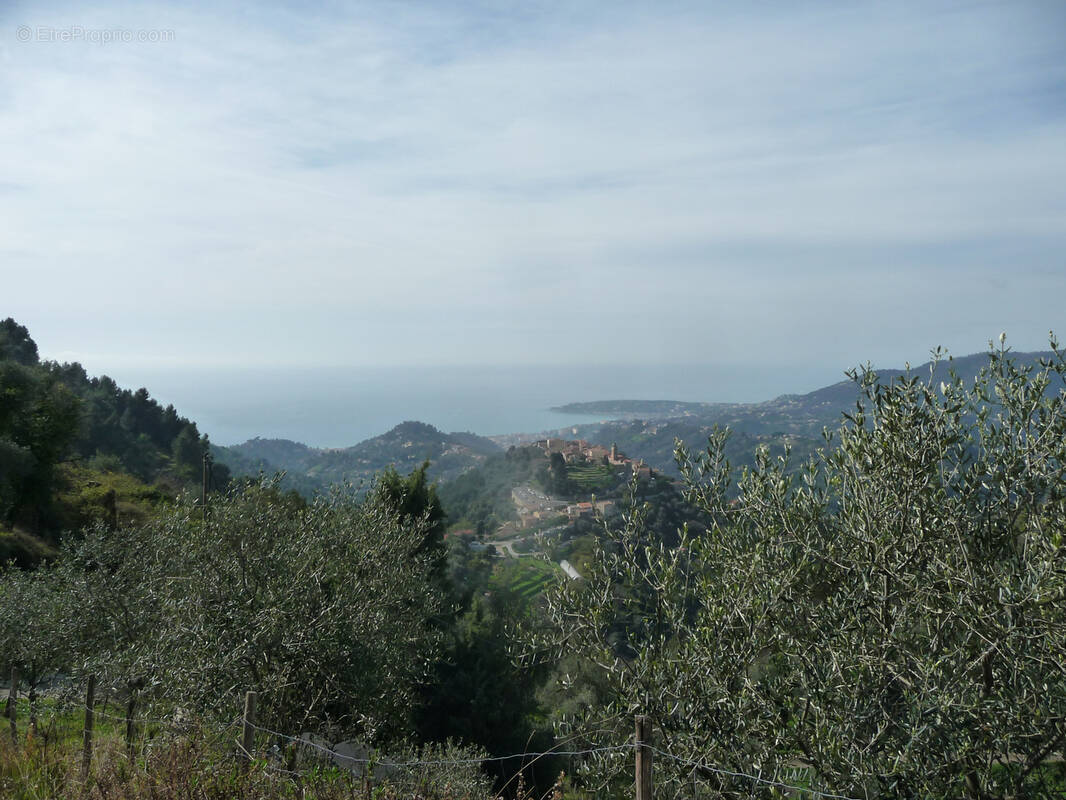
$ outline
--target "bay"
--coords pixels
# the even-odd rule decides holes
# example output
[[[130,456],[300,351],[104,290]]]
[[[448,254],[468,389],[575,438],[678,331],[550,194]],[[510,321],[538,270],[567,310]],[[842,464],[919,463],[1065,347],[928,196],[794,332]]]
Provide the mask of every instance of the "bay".
[[[445,431],[467,431],[487,435],[552,430],[604,417],[554,412],[549,409],[566,403],[618,399],[672,400],[715,402],[755,402],[787,393],[802,393],[843,378],[838,371],[822,368],[758,365],[570,365],[554,366],[302,367],[256,368],[127,368],[109,372],[124,388],[146,387],[161,404],[171,403],[218,444],[236,444],[255,437],[292,439],[316,447],[346,447],[385,432],[404,420],[419,420]]]

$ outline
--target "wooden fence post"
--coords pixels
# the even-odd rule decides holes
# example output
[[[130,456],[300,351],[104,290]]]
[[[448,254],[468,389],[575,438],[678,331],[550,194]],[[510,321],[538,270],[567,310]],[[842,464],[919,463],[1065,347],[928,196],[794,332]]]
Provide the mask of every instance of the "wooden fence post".
[[[128,758],[132,761],[134,748],[135,720],[135,714],[137,698],[136,690],[131,687],[129,690],[129,696],[126,708],[126,741]]]
[[[205,451],[203,455],[202,490],[201,499],[202,515],[202,519],[206,524],[207,508],[207,498],[210,468],[210,453]]]
[[[636,800],[652,800],[652,752],[650,748],[652,733],[651,723],[645,715],[637,715],[635,719],[635,739],[636,743],[635,772]]]
[[[94,696],[96,683],[96,675],[91,673],[88,677],[85,706],[85,716],[83,740],[83,757],[81,773],[83,780],[88,776],[91,761],[92,751],[93,719]]]
[[[244,769],[247,770],[253,757],[254,741],[254,731],[257,696],[255,691],[246,691],[243,720],[242,743]]]
[[[17,689],[19,681],[19,674],[17,666],[12,666],[10,677],[11,682],[5,711],[9,719],[11,740],[13,744],[17,745],[18,738],[17,733]]]

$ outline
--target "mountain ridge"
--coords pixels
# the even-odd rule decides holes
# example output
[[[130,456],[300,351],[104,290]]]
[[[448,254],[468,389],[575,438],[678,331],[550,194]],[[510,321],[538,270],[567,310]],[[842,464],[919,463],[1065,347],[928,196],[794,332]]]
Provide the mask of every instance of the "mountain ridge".
[[[670,474],[677,473],[673,457],[675,440],[680,439],[689,449],[701,449],[714,426],[730,427],[739,444],[750,450],[761,443],[779,451],[787,444],[799,458],[820,448],[823,428],[836,426],[861,395],[856,381],[846,379],[803,393],[786,393],[765,401],[741,403],[659,400],[607,400],[566,404],[552,410],[610,415],[616,418],[550,430],[485,437],[467,432],[446,433],[425,422],[405,421],[386,432],[346,448],[314,448],[292,440],[256,438],[227,448],[215,448],[216,457],[237,475],[285,471],[290,486],[305,493],[338,483],[366,481],[388,467],[407,472],[430,460],[429,477],[442,482],[452,480],[501,450],[546,437],[583,439],[602,446],[616,444],[632,457],[644,459],[652,468]],[[948,379],[950,370],[970,382],[990,358],[988,352],[945,358],[913,367],[872,369],[883,383],[908,374],[937,382]],[[1053,351],[1007,352],[1018,364],[1036,366],[1040,360],[1054,358]]]
[[[570,413],[612,413],[628,419],[656,419],[697,418],[755,433],[767,433],[774,422],[784,424],[779,430],[806,436],[819,436],[823,426],[836,423],[841,412],[853,406],[860,393],[859,386],[849,378],[803,393],[785,393],[769,400],[746,403],[730,403],[664,400],[611,400],[564,404],[553,409]],[[965,381],[972,381],[981,367],[987,365],[989,354],[985,352],[954,358],[945,358],[937,362],[931,360],[915,367],[873,369],[879,380],[886,383],[908,374],[919,377],[931,376],[935,382],[947,380],[952,370]],[[1055,357],[1052,351],[1008,352],[1018,363],[1036,366],[1040,360]]]
[[[344,448],[315,448],[292,440],[255,437],[241,444],[214,448],[214,457],[236,474],[286,472],[283,482],[304,492],[309,488],[323,490],[332,484],[359,483],[367,481],[380,472],[391,467],[403,474],[417,468],[425,461],[430,461],[429,477],[445,481],[457,476],[489,455],[500,451],[500,447],[490,440],[469,432],[446,433],[427,423],[408,420],[379,435]]]

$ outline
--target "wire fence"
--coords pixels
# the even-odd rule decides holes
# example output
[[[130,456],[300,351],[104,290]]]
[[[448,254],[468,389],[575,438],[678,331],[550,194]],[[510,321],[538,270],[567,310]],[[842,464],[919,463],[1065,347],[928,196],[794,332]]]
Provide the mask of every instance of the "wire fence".
[[[313,767],[295,768],[295,760],[287,760],[281,746],[291,746],[297,754],[302,748],[314,755],[320,763],[326,760],[358,777],[371,777],[395,783],[424,783],[426,776],[412,778],[412,771],[451,767],[483,767],[489,764],[516,761],[526,766],[541,759],[561,757],[583,759],[643,752],[677,765],[691,774],[693,798],[700,795],[699,778],[711,776],[748,783],[753,797],[757,788],[774,789],[798,797],[824,798],[828,800],[864,800],[852,796],[783,780],[777,776],[765,777],[760,769],[727,769],[703,759],[677,755],[634,736],[624,744],[595,744],[587,747],[567,748],[565,742],[557,748],[541,751],[525,751],[502,755],[474,755],[466,757],[396,758],[374,753],[358,743],[325,744],[311,733],[293,735],[261,725],[243,715],[228,722],[207,727],[179,713],[165,716],[144,714],[109,713],[106,701],[91,706],[73,697],[70,686],[65,692],[48,694],[45,703],[38,703],[35,715],[37,725],[45,727],[73,714],[92,712],[92,716],[129,726],[131,722],[146,736],[148,728],[173,731],[186,734],[193,730],[221,743],[243,730],[253,732],[252,747],[248,750],[239,736],[231,742],[235,755],[248,762],[256,761],[267,772],[295,780],[306,777]],[[254,733],[271,738],[273,746],[264,750],[254,745]]]
[[[761,771],[757,774],[729,770],[708,764],[704,761],[698,761],[678,756],[649,745],[645,745],[655,754],[692,768],[694,774],[698,771],[735,779],[744,779],[756,784],[787,791],[804,794],[809,794],[816,798],[827,798],[827,800],[862,800],[862,799],[818,789],[795,786],[779,780],[762,777]]]
[[[388,767],[459,766],[498,762],[517,759],[526,760],[551,756],[562,757],[576,757],[608,752],[632,751],[633,744],[603,746],[579,750],[554,750],[539,752],[525,752],[499,756],[488,756],[459,759],[408,760],[398,761],[385,758],[376,758],[355,756],[321,745],[306,737],[296,737],[251,724],[251,727],[257,731],[300,745],[308,746],[337,761],[363,765],[371,764]]]

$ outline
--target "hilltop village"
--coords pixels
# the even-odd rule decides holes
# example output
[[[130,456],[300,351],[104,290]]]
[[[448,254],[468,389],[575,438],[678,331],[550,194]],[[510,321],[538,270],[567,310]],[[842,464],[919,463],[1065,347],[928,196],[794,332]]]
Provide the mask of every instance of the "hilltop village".
[[[594,568],[598,543],[620,524],[617,518],[634,501],[644,510],[646,530],[665,543],[676,544],[682,527],[694,532],[705,529],[704,520],[685,502],[677,481],[651,468],[643,459],[629,457],[614,444],[608,448],[585,440],[550,437],[509,448],[454,481],[441,486],[441,498],[453,516],[447,535],[453,553],[462,563],[483,564],[494,573],[493,588],[530,601],[560,572],[575,581]]]
[[[642,459],[631,459],[613,445],[609,448],[582,440],[545,438],[511,450],[529,464],[527,470],[514,476],[508,487],[508,511],[495,517],[495,525],[481,525],[478,529],[488,542],[475,540],[475,529],[461,524],[452,528],[450,534],[467,537],[473,549],[480,550],[492,544],[501,555],[515,555],[519,552],[529,552],[534,543],[533,534],[543,534],[560,539],[569,539],[600,517],[609,517],[616,513],[622,487],[634,478],[642,486],[659,477]]]
[[[557,438],[548,438],[533,442],[531,447],[542,450],[550,465],[553,457],[562,458],[567,476],[576,483],[605,478],[614,483],[621,483],[633,475],[639,480],[650,479],[654,471],[641,459],[634,460],[619,452],[614,443],[610,449],[581,440],[569,440]],[[518,513],[518,528],[527,529],[565,513],[569,522],[598,514],[607,515],[613,510],[615,503],[611,500],[573,502],[561,499],[554,499],[527,486],[512,489],[512,497]]]
[[[639,478],[650,478],[652,472],[642,459],[632,459],[619,452],[615,443],[610,449],[581,440],[570,440],[554,438],[548,438],[535,441],[532,446],[542,449],[550,460],[552,453],[559,453],[567,464],[592,463],[615,467],[628,467]]]

